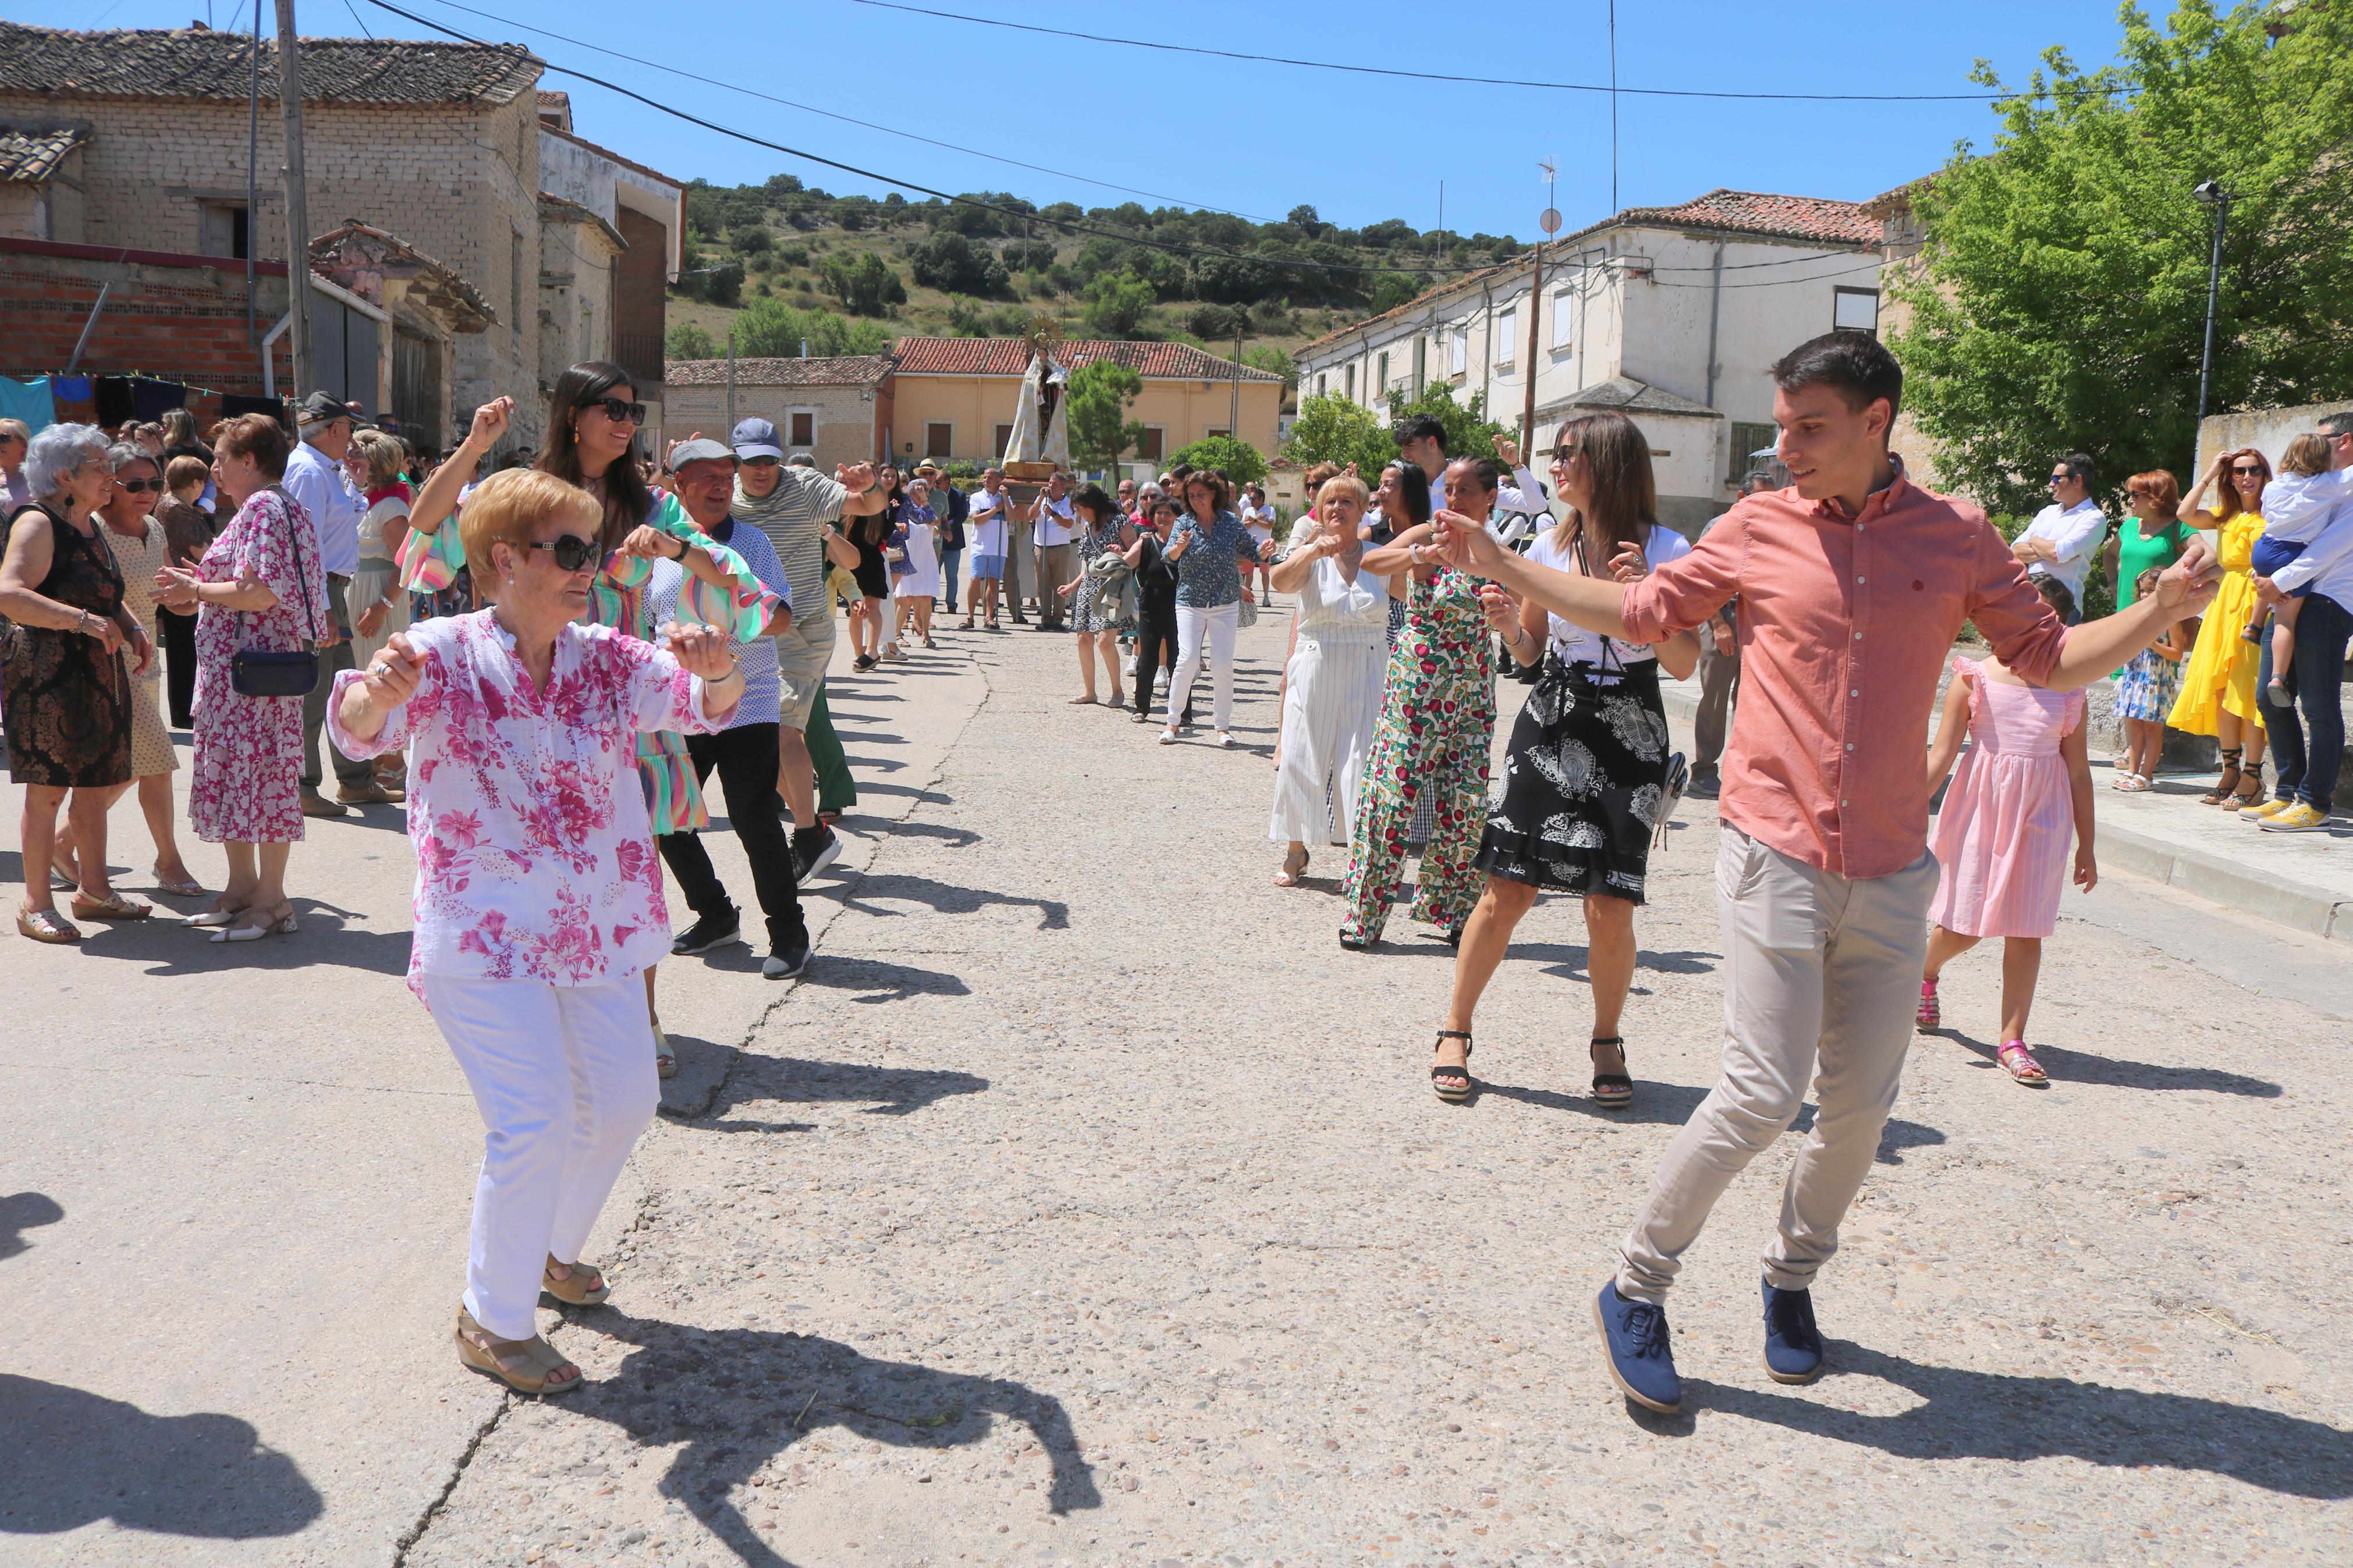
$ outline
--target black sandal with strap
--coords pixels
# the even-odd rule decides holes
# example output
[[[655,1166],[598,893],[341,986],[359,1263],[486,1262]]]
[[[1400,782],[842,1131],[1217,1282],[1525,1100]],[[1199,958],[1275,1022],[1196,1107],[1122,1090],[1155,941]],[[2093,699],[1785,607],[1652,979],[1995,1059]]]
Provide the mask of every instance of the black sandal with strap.
[[[1438,1065],[1431,1068],[1432,1088],[1438,1098],[1450,1103],[1459,1103],[1468,1099],[1472,1093],[1472,1084],[1468,1069],[1467,1059],[1472,1049],[1472,1036],[1466,1032],[1441,1028],[1436,1033],[1440,1041],[1451,1037],[1463,1040],[1464,1062],[1458,1066]],[[1457,1078],[1461,1080],[1459,1088],[1449,1086],[1440,1080]]]
[[[2243,775],[2241,764],[2242,749],[2232,748],[2221,751],[2220,759],[2221,765],[2221,776],[2214,789],[2200,796],[2200,805],[2220,805],[2232,799]]]
[[[1592,1079],[1592,1092],[1596,1102],[1606,1109],[1621,1109],[1630,1104],[1633,1095],[1633,1080],[1624,1072],[1604,1073],[1597,1070]],[[1618,1047],[1622,1059],[1624,1041],[1619,1037],[1596,1037],[1590,1041],[1589,1056],[1593,1047],[1607,1044]]]

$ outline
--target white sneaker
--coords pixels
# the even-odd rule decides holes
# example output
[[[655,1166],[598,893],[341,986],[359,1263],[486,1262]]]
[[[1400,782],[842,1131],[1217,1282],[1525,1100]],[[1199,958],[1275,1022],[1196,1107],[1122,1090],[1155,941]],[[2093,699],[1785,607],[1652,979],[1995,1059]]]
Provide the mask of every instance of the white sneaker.
[[[1158,743],[1164,745],[1171,745],[1176,743],[1179,739],[1177,731],[1173,729],[1165,729],[1158,737]]]

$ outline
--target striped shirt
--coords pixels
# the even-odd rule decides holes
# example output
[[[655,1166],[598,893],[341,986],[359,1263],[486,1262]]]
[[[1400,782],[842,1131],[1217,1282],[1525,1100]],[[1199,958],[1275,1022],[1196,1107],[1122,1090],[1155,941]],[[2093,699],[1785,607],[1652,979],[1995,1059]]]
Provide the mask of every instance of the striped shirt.
[[[849,492],[840,484],[813,469],[786,466],[780,470],[776,488],[765,497],[748,497],[739,479],[731,509],[731,517],[755,526],[773,546],[790,588],[790,601],[797,608],[822,604],[826,569],[821,524],[839,520]]]

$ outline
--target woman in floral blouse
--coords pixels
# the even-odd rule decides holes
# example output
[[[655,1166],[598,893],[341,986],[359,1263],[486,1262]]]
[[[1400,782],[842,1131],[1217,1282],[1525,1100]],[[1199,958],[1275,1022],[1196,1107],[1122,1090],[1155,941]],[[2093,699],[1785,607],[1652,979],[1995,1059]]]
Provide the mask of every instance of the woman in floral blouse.
[[[543,472],[496,474],[470,497],[460,524],[476,585],[493,608],[426,622],[394,637],[365,670],[340,674],[329,719],[333,743],[353,758],[412,747],[407,824],[417,863],[408,984],[427,1005],[470,1082],[487,1131],[457,1344],[462,1363],[528,1393],[565,1391],[581,1376],[538,1335],[534,1309],[541,1289],[579,1305],[604,1300],[607,1282],[578,1255],[635,1140],[653,1117],[659,1092],[642,1045],[650,1021],[638,974],[668,949],[670,933],[635,745],[643,732],[716,732],[731,716],[744,684],[720,629],[666,627],[663,648],[584,619],[602,563],[604,510],[597,499]]]
[[[1177,610],[1178,651],[1160,744],[1174,744],[1178,739],[1178,715],[1187,711],[1192,690],[1206,655],[1212,669],[1215,744],[1230,749],[1236,742],[1229,730],[1234,673],[1234,645],[1243,567],[1271,557],[1271,542],[1263,551],[1230,509],[1232,491],[1223,473],[1209,468],[1187,475],[1184,484],[1185,513],[1169,542],[1166,558],[1178,569]]]

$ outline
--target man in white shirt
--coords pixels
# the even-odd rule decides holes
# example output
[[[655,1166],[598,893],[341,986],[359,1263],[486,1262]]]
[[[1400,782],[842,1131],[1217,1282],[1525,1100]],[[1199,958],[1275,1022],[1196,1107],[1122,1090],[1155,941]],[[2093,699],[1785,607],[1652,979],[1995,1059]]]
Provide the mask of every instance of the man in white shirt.
[[[321,794],[323,772],[320,740],[335,673],[353,668],[348,628],[343,626],[350,580],[360,560],[360,525],[367,509],[364,500],[352,486],[343,460],[351,448],[356,420],[351,410],[329,393],[314,391],[296,410],[301,440],[290,455],[282,482],[285,489],[305,508],[314,526],[328,587],[329,621],[335,628],[335,641],[320,645],[320,679],[303,702],[303,764],[301,778],[301,808],[307,817],[340,817],[352,806],[388,803],[398,797],[377,779],[371,760],[353,760],[329,747],[339,787],[332,802]]]
[[[1509,514],[1548,515],[1548,504],[1534,475],[1525,465],[1516,444],[1506,437],[1497,436],[1494,445],[1498,457],[1510,470],[1514,484],[1498,484],[1490,529],[1509,542],[1528,531],[1524,521],[1514,529],[1504,521]],[[1443,476],[1450,458],[1445,449],[1445,426],[1433,416],[1415,416],[1394,428],[1393,435],[1402,458],[1421,468],[1429,480],[1433,499],[1443,494]]]
[[[2259,820],[2267,832],[2326,831],[2343,755],[2342,672],[2348,639],[2353,639],[2353,412],[2324,416],[2317,432],[2330,442],[2333,485],[2306,487],[2293,503],[2306,514],[2294,516],[2284,505],[2276,515],[2266,493],[2266,522],[2287,537],[2309,537],[2312,542],[2297,558],[2255,586],[2267,605],[2309,584],[2296,619],[2288,703],[2274,703],[2268,691],[2274,674],[2272,640],[2266,636],[2255,687],[2276,773],[2276,799],[2284,808]]]
[[[2027,565],[2030,577],[2049,576],[2065,585],[2074,601],[2073,612],[2065,617],[2071,626],[2083,618],[2083,593],[2089,568],[2105,537],[2108,519],[2090,495],[2094,471],[2091,457],[2077,452],[2057,459],[2048,483],[2055,498],[2012,542],[2012,553]]]
[[[1037,630],[1064,631],[1067,601],[1055,590],[1072,577],[1073,510],[1068,499],[1070,482],[1067,475],[1058,471],[1050,476],[1042,493],[1024,514],[1034,521],[1033,539],[1040,616]]]
[[[993,466],[983,471],[981,489],[969,497],[967,532],[972,552],[965,627],[971,628],[976,612],[981,615],[986,629],[998,628],[998,601],[1010,541],[1009,521],[1013,512],[1012,498],[1005,491],[1002,470]]]

